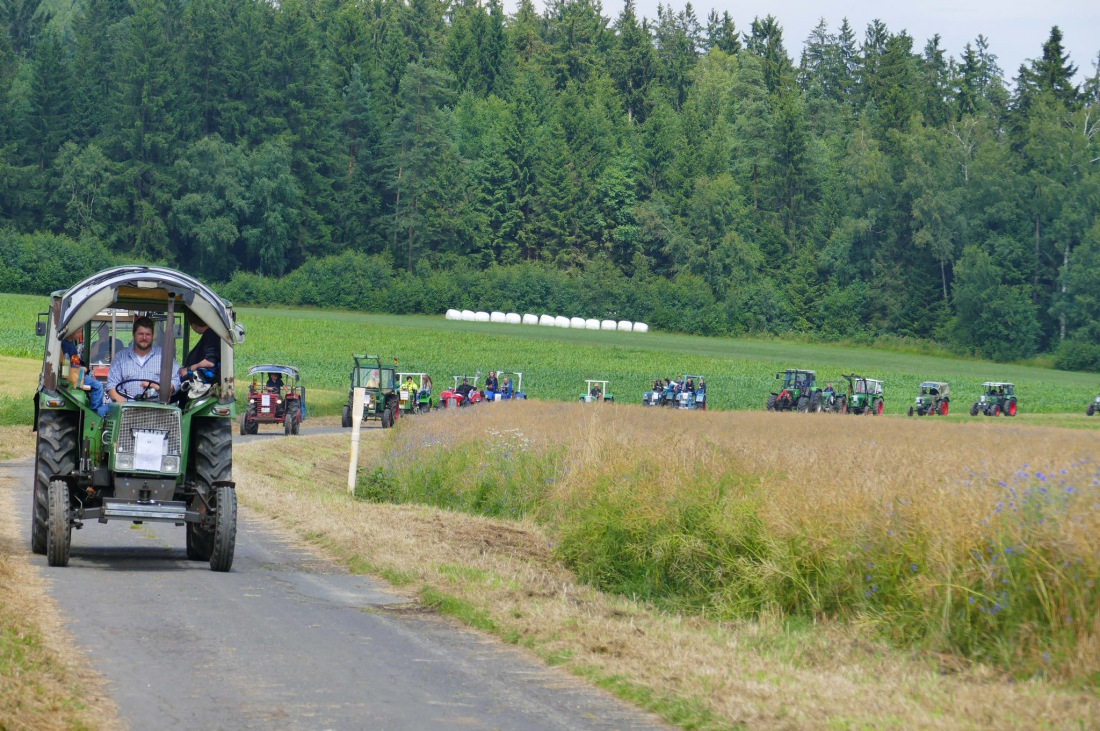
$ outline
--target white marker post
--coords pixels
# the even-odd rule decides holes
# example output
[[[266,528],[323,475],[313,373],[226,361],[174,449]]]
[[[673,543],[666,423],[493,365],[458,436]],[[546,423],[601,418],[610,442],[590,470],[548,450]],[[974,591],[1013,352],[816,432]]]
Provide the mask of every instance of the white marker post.
[[[348,479],[348,494],[354,494],[359,459],[359,447],[364,404],[365,389],[361,387],[353,389],[351,452]]]

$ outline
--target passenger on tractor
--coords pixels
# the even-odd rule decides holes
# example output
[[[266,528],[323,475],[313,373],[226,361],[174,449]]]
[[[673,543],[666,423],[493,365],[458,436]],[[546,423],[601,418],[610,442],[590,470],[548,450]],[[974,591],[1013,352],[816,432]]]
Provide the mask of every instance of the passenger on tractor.
[[[489,394],[490,401],[492,398],[492,394],[498,391],[499,385],[498,380],[495,374],[495,371],[490,371],[485,383],[485,392]]]
[[[513,392],[513,383],[511,377],[505,377],[501,392],[502,392],[504,398],[508,399],[512,398]]]
[[[155,325],[151,318],[142,316],[136,319],[133,324],[133,341],[131,346],[117,353],[111,365],[106,385],[107,393],[113,401],[121,403],[147,395],[151,398],[153,393],[159,391],[163,386],[159,383],[162,355],[160,346],[153,345]],[[174,361],[172,371],[172,383],[168,386],[174,391],[180,388],[179,367]]]
[[[70,369],[80,369],[79,374],[73,382],[76,386],[88,392],[90,408],[98,414],[101,418],[106,416],[109,406],[104,397],[104,386],[84,367],[80,354],[84,340],[82,331],[78,331],[71,339],[62,342],[63,355],[70,360]]]
[[[421,388],[420,391],[421,395],[430,395],[432,390],[433,383],[431,377],[425,374],[422,378]]]
[[[117,355],[125,347],[120,340],[111,336],[111,325],[105,322],[99,325],[96,332],[95,344],[93,345],[90,358],[89,363],[109,363],[111,359],[112,340],[114,345],[114,351]]]
[[[221,341],[205,322],[189,311],[185,317],[193,331],[200,336],[198,341],[188,354],[179,370],[182,388],[173,395],[171,402],[184,406],[190,398],[196,398],[204,394],[218,379],[218,370],[220,363]]]

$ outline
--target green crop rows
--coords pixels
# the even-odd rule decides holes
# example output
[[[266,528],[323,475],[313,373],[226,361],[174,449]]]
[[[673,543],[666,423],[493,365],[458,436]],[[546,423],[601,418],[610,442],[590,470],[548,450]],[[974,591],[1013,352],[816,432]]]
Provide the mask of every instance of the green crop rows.
[[[399,316],[305,310],[269,310],[242,308],[237,315],[247,328],[247,340],[237,353],[237,378],[244,379],[251,364],[283,363],[300,367],[307,387],[332,392],[326,399],[318,392],[313,413],[334,413],[347,387],[352,353],[375,353],[388,360],[399,358],[399,370],[431,372],[438,390],[452,383],[452,375],[496,370],[523,371],[523,387],[531,397],[572,401],[582,393],[585,378],[608,379],[618,402],[637,403],[654,379],[693,373],[706,376],[711,407],[726,409],[762,409],[777,371],[792,367],[816,369],[820,380],[841,387],[840,373],[853,371],[886,381],[888,413],[905,413],[921,380],[949,380],[958,415],[978,396],[983,380],[1015,381],[1022,413],[1082,413],[1096,391],[1100,378],[1090,374],[1062,372],[1043,368],[893,352],[875,349],[769,341],[578,330],[532,326],[447,321],[441,317]],[[0,294],[0,354],[39,358],[43,342],[32,334],[35,314],[46,309],[46,298]]]

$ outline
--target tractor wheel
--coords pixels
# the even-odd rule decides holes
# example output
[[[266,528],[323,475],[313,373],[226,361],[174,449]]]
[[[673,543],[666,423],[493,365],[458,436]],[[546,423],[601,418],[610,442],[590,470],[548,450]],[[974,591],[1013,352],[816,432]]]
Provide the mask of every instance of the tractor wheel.
[[[1094,415],[1096,411],[1096,407],[1095,404],[1090,404],[1087,409],[1086,413],[1090,417]]]
[[[284,417],[284,436],[291,436],[294,432],[294,427],[296,414],[296,410],[292,409],[288,409]]]
[[[191,462],[189,466],[190,475],[212,502],[214,511],[218,509],[217,497],[221,488],[214,486],[215,482],[232,480],[232,449],[231,426],[229,420],[216,418],[197,418],[193,420]],[[216,530],[197,524],[188,523],[188,557],[194,560],[211,560],[213,568],[214,556],[217,552],[217,539]],[[200,506],[202,501],[196,496],[191,504],[193,508]],[[228,562],[232,561],[231,550]]]
[[[994,405],[990,414],[995,417],[1002,415],[1002,409],[1000,403]]]
[[[351,406],[345,405],[342,410],[341,425],[342,428],[350,428],[352,425]]]
[[[32,501],[31,545],[33,553],[42,554],[47,553],[49,509],[49,489],[51,476],[69,474],[75,469],[78,454],[77,437],[78,420],[75,413],[45,410],[39,412],[36,448],[35,473]]]
[[[292,432],[295,435],[299,435],[300,433],[302,417],[302,413],[300,404],[297,404],[294,410],[295,416],[294,424]]]
[[[914,415],[914,407],[910,406],[908,410],[908,416],[911,417]]]
[[[248,416],[246,412],[241,415],[240,427],[239,432],[241,436],[245,436],[249,434]]]
[[[810,398],[810,410],[814,413],[821,413],[823,409],[823,398],[821,392],[814,392]]]
[[[228,572],[231,568],[233,562],[235,546],[237,509],[237,500],[234,488],[228,485],[222,485],[217,488],[214,505],[215,515],[215,524],[212,543],[213,549],[210,559],[210,569],[219,572]]]
[[[973,416],[977,416],[979,412],[979,405],[978,403],[974,403],[971,408],[970,411],[970,415]]]
[[[70,497],[68,484],[60,479],[49,482],[48,491],[49,506],[46,554],[49,566],[60,567],[67,566],[69,560],[72,528],[70,519],[71,515]]]
[[[808,412],[809,406],[809,400],[807,396],[803,396],[798,399],[797,405],[797,409],[799,413],[804,413]]]
[[[940,405],[940,409],[939,414],[946,417],[949,413],[949,401],[942,401]]]
[[[873,415],[883,415],[885,408],[884,399],[879,399],[874,402]]]
[[[766,411],[776,411],[777,394],[772,394],[767,398],[766,407]]]
[[[387,406],[383,411],[381,417],[381,425],[383,429],[387,429],[393,426],[393,419],[391,409]]]
[[[1017,402],[1014,400],[1009,400],[1006,404],[1004,411],[1004,415],[1010,417],[1016,416],[1017,412]]]
[[[848,413],[848,407],[847,398],[844,396],[839,396],[837,400],[837,405],[836,409],[837,413],[844,415]]]

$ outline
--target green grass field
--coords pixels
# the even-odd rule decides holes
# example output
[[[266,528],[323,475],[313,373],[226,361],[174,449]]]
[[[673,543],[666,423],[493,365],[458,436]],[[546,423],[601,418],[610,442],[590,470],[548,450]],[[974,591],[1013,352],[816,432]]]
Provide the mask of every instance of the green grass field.
[[[1021,365],[1011,365],[868,348],[745,339],[713,338],[657,333],[643,334],[551,328],[547,327],[447,321],[442,317],[381,315],[361,313],[239,308],[238,315],[249,333],[237,356],[237,378],[244,379],[251,364],[275,362],[298,366],[313,395],[310,401],[312,415],[335,414],[345,398],[352,353],[377,353],[386,359],[399,358],[399,370],[431,372],[438,391],[452,382],[452,375],[494,370],[523,371],[523,388],[533,398],[576,400],[587,378],[610,379],[610,390],[620,402],[637,404],[654,379],[692,373],[706,376],[712,409],[762,409],[777,371],[792,367],[815,369],[821,381],[843,382],[839,374],[853,371],[887,382],[887,413],[905,414],[922,379],[950,381],[955,401],[954,418],[962,418],[985,380],[1015,381],[1022,415],[1064,414],[1056,423],[1073,426],[1094,426],[1083,412],[1100,388],[1100,376]],[[0,354],[38,359],[43,342],[34,336],[34,316],[46,307],[47,298],[0,294]]]

